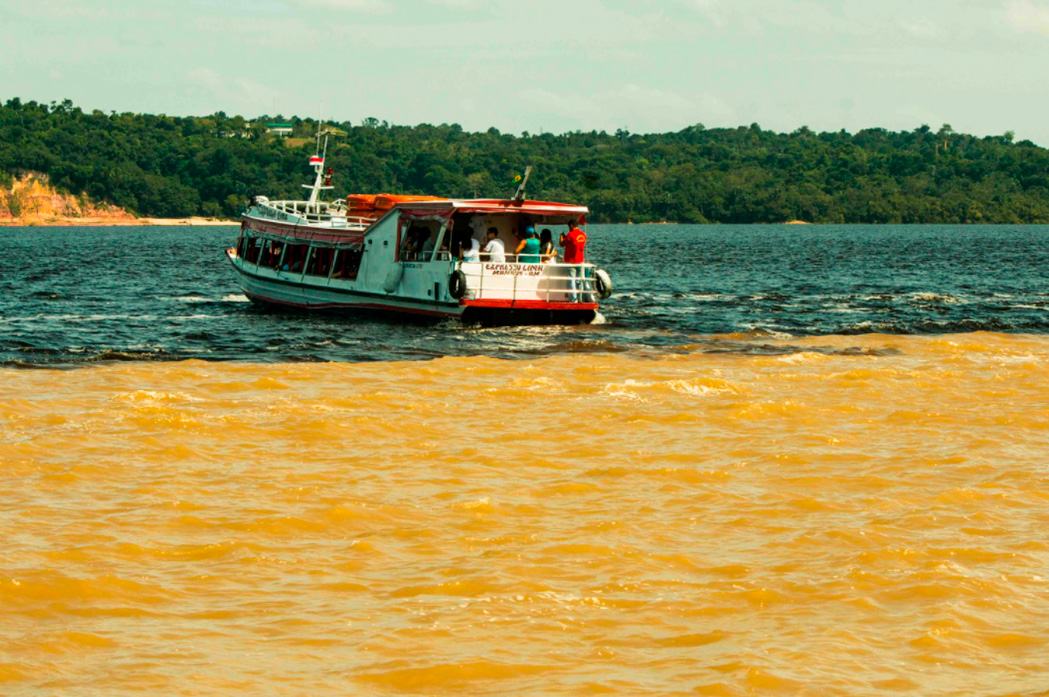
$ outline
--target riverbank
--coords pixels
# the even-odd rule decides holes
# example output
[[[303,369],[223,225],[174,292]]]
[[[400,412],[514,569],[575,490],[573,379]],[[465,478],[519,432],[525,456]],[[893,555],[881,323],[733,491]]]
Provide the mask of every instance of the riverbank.
[[[47,175],[33,172],[26,172],[12,180],[7,188],[0,188],[0,227],[114,226],[236,225],[237,221],[218,218],[197,216],[177,218],[140,217],[120,207],[110,203],[93,201],[85,194],[75,195],[59,190],[52,186]]]
[[[26,218],[0,219],[0,227],[58,227],[81,226],[219,226],[238,225],[240,221],[215,218],[194,217],[184,218],[145,218],[123,217],[87,217],[83,218],[69,217]]]

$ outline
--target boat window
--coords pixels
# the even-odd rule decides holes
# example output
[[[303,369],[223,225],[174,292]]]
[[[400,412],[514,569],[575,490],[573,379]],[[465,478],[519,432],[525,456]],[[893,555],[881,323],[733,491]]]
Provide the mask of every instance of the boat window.
[[[425,222],[427,223],[412,223],[402,235],[399,260],[404,261],[429,261],[436,245],[439,227],[436,223]]]
[[[302,272],[309,250],[309,246],[305,244],[292,244],[288,246],[282,266],[283,270],[296,273]]]
[[[331,264],[333,256],[333,250],[330,248],[313,248],[309,258],[306,270],[307,275],[328,277],[331,268]]]
[[[278,240],[267,240],[263,249],[259,264],[275,270],[279,268],[280,263],[284,250],[284,244]]]
[[[363,245],[356,245],[354,248],[338,250],[333,265],[332,278],[353,280],[357,278],[358,273],[362,257]]]
[[[258,259],[259,249],[258,239],[251,237],[246,237],[245,240],[244,251],[242,256],[248,263],[256,263]]]

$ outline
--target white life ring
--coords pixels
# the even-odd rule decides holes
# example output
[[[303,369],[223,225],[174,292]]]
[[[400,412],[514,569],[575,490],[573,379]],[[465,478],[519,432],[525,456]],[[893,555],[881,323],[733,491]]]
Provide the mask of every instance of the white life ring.
[[[598,296],[602,299],[606,299],[610,297],[613,291],[613,284],[610,275],[602,269],[595,269],[594,274],[595,286]]]

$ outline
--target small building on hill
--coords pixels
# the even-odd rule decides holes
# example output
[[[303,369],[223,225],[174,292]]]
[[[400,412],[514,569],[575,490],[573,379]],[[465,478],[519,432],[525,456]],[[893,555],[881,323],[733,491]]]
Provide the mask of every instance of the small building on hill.
[[[293,131],[293,124],[289,123],[267,123],[266,126],[267,133],[273,134],[279,137],[287,137],[292,135]]]

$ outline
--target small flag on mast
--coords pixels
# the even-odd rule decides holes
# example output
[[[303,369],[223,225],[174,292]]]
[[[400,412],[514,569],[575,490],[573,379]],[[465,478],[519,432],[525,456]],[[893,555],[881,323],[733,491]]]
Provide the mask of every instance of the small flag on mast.
[[[319,155],[315,155],[310,157],[310,165],[323,165],[324,157]]]

